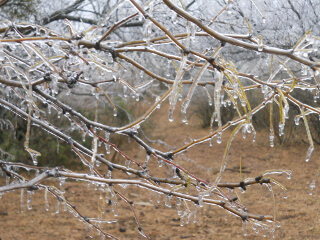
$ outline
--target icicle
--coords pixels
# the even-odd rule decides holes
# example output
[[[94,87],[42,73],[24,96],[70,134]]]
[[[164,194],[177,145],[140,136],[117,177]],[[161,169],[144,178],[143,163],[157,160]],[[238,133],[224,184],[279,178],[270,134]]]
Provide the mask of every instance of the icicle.
[[[313,50],[314,52],[318,52],[319,48],[319,45],[320,41],[316,39],[314,39],[313,44]]]
[[[60,147],[60,143],[58,139],[57,140],[57,154],[59,154]]]
[[[181,215],[182,211],[182,202],[180,198],[177,198],[176,201],[177,212],[179,216]]]
[[[194,94],[196,88],[203,74],[209,65],[209,64],[207,61],[201,68],[198,72],[194,80],[184,101],[183,100],[181,111],[183,120],[182,121],[187,124],[187,120],[186,113],[187,109]]]
[[[263,43],[263,39],[261,35],[259,35],[258,38],[258,50],[259,52],[263,51],[264,46]]]
[[[142,237],[143,236],[144,238],[148,238],[147,237],[142,228],[140,227],[139,226],[138,230]]]
[[[253,132],[252,136],[253,134],[252,141],[253,142],[257,141],[256,140],[256,131],[253,131]]]
[[[308,70],[307,66],[303,65],[302,66],[301,71],[301,75],[304,76],[306,76],[308,74]]]
[[[198,196],[198,203],[199,207],[203,207],[203,196],[204,195],[200,194]]]
[[[187,126],[188,122],[185,109],[182,108],[181,112],[182,116],[182,122],[186,124]]]
[[[49,116],[51,113],[51,105],[49,104],[47,108]]]
[[[306,157],[306,160],[304,161],[309,162],[311,157],[311,156],[314,149],[314,146],[310,146],[308,149]]]
[[[287,191],[285,191],[284,194],[283,198],[286,200],[288,199]]]
[[[146,168],[147,168],[149,160],[150,160],[150,154],[147,154],[145,159],[144,166]]]
[[[58,214],[60,211],[60,201],[59,198],[57,202],[55,214]]]
[[[125,99],[127,96],[127,91],[128,87],[124,84],[123,85],[123,95]]]
[[[32,209],[31,197],[33,193],[32,191],[27,191],[27,209],[30,210]]]
[[[158,96],[157,96],[155,100],[155,103],[159,102],[161,98]],[[161,105],[160,103],[155,107],[158,109],[160,109]]]
[[[284,134],[284,130],[285,124],[283,123],[279,123],[279,136],[285,135]]]
[[[247,139],[246,138],[247,134],[246,136],[247,132],[247,125],[249,124],[244,124],[242,128],[242,135],[243,139]]]
[[[266,18],[264,16],[262,19],[262,23],[265,24],[266,24]]]
[[[115,217],[119,216],[118,215],[117,206],[117,200],[115,196],[113,201],[112,199],[112,210]]]
[[[10,183],[10,177],[8,176],[6,176],[6,181],[5,185],[9,185]]]
[[[63,204],[63,210],[65,213],[68,209],[68,208],[67,204],[64,200],[62,204]]]
[[[158,166],[161,167],[162,167],[163,161],[161,158],[158,158]]]
[[[33,115],[33,117],[39,119],[40,115],[40,114],[39,110],[35,109]]]
[[[79,215],[78,214],[76,210],[71,210],[73,214],[74,217],[77,218],[78,218]]]
[[[297,125],[298,127],[299,123],[300,117],[296,116],[294,119],[295,125]]]
[[[116,117],[117,115],[117,108],[114,108],[113,111],[113,116]]]
[[[180,216],[180,225],[181,227],[185,225],[185,214],[186,216],[185,212],[181,214],[183,215]]]
[[[173,112],[170,108],[168,114],[168,119],[171,123],[172,122],[174,121],[173,116]]]
[[[172,195],[170,194],[168,194],[165,201],[165,206],[169,207],[170,209],[172,207],[171,202]]]
[[[227,8],[227,14],[231,15],[233,10],[233,2],[231,1],[229,1]]]
[[[45,191],[44,197],[45,199],[45,210],[48,211],[49,211],[49,207],[48,196],[47,197],[48,193],[48,189],[46,186]]]
[[[158,205],[161,201],[161,193],[160,192],[158,194],[157,203]]]
[[[30,155],[32,159],[34,165],[37,165],[38,164],[37,157],[41,156],[41,153],[29,148],[25,148],[25,149]]]
[[[216,142],[219,144],[223,143],[222,142],[222,131],[220,131],[217,133],[217,137]]]
[[[110,170],[108,170],[107,174],[107,178],[110,179],[112,178],[112,171]]]
[[[284,115],[285,119],[288,119],[289,117],[289,105],[285,105],[284,110]]]
[[[273,147],[274,147],[274,137],[273,133],[270,133],[269,140],[270,138],[270,146]]]
[[[24,195],[25,189],[21,189],[20,202],[20,211],[23,212],[24,212]]]
[[[259,226],[261,225],[254,223],[253,222],[252,227],[253,231],[257,234],[259,234]]]
[[[191,34],[190,37],[193,41],[194,37],[195,39],[196,33],[197,28],[195,24],[191,24],[190,29]]]
[[[127,160],[125,163],[126,168],[129,169],[130,169],[131,160]]]
[[[3,49],[3,45],[1,41],[0,42],[0,62],[4,60],[5,58],[4,57],[5,55]]]
[[[194,206],[193,217],[193,223],[197,223],[197,209],[198,209],[197,205]]]
[[[108,143],[109,142],[110,134],[110,132],[109,131],[105,131],[105,139]],[[106,143],[105,142],[106,153],[109,154],[110,154],[110,144]]]
[[[192,213],[190,212],[188,212],[186,216],[186,224],[189,224]]]
[[[176,106],[177,101],[179,96],[179,91],[180,91],[182,86],[180,84],[184,74],[184,68],[186,64],[188,56],[188,54],[184,54],[184,55],[182,58],[182,60],[179,68],[177,72],[176,77],[173,84],[171,94],[169,98],[169,121],[173,122],[173,112]]]
[[[91,159],[90,166],[89,166],[91,171],[93,171],[94,166],[96,161],[96,156],[98,148],[98,137],[94,136],[92,142],[92,151],[93,153]],[[94,132],[96,132],[96,129],[94,129]]]
[[[309,195],[312,195],[313,193],[313,191],[316,186],[316,180],[313,180],[311,184],[310,185],[310,191]]]
[[[63,188],[63,186],[65,182],[66,178],[64,177],[60,177],[59,180],[60,180],[59,184],[60,188],[60,190],[63,194],[65,192]]]
[[[169,77],[170,75],[170,66],[171,62],[169,59],[167,63],[167,67],[166,70],[167,68],[166,76]]]
[[[245,219],[242,224],[243,235],[245,238],[248,234],[247,229],[247,222]]]

